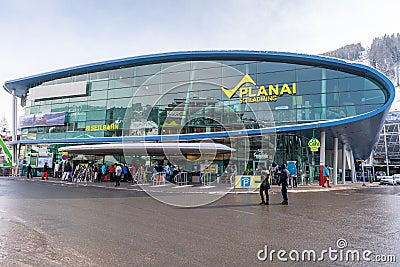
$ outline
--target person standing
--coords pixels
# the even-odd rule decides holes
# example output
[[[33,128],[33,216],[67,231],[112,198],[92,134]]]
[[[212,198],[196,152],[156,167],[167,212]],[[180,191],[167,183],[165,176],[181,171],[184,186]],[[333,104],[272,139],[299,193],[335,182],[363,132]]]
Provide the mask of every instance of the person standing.
[[[112,165],[110,165],[109,168],[109,179],[112,183],[114,181],[115,169],[116,164]]]
[[[330,174],[329,173],[329,169],[325,166],[324,165],[323,172],[323,179],[324,179],[322,187],[325,187],[326,182],[327,184],[328,185],[326,186],[331,187],[330,184],[329,178]]]
[[[45,162],[44,166],[44,170],[42,176],[42,180],[44,180],[44,176],[46,176],[46,180],[48,180],[48,175],[49,167],[47,162]]]
[[[174,180],[174,166],[172,165],[171,164],[169,170],[170,168],[170,179],[173,184]]]
[[[99,182],[101,182],[105,181],[105,177],[107,173],[107,167],[106,163],[104,163],[101,168],[101,176],[99,180]]]
[[[298,185],[297,180],[297,174],[291,176],[292,178],[292,188],[296,187],[294,188],[297,188]]]
[[[170,179],[170,167],[169,163],[164,167],[164,171],[166,176],[166,180],[169,182],[171,182]]]
[[[164,179],[163,174],[164,176],[163,170],[164,172],[164,169],[160,162],[158,162],[158,163],[154,168],[153,173],[155,173],[156,177],[155,176],[157,184],[159,184],[163,183]]]
[[[124,176],[123,181],[126,182],[127,182],[129,177],[128,178],[129,170],[127,164],[125,163],[122,168],[123,172],[123,178]]]
[[[115,187],[116,187],[120,186],[120,182],[122,173],[123,171],[120,164],[118,164],[115,169],[115,183],[116,181]]]
[[[97,181],[98,177],[99,167],[97,163],[95,163],[93,167],[93,173],[94,177],[93,178],[93,182]]]
[[[144,173],[142,164],[141,163],[137,169],[136,174],[136,183],[138,183],[143,184],[144,182]]]
[[[61,176],[61,180],[64,181],[66,176],[67,166],[66,167],[67,162],[63,160],[61,163],[61,170],[62,174]]]
[[[57,162],[56,161],[54,168],[54,178],[59,178],[59,174],[60,164]]]
[[[132,174],[131,172],[132,178],[132,182],[134,182],[134,181],[135,176],[137,180],[138,179],[137,174],[137,169],[135,165],[133,163],[132,165]]]
[[[32,167],[30,163],[27,167],[27,178],[29,178],[33,179],[32,171]]]
[[[67,165],[68,171],[68,181],[71,182],[72,182],[73,177],[72,176],[74,168],[74,164],[72,160],[70,163],[69,161]],[[77,167],[79,166],[78,164]]]
[[[270,188],[269,177],[267,169],[264,167],[262,167],[261,176],[261,180],[260,191],[261,201],[260,205],[265,204],[265,205],[269,205],[269,197],[268,192]],[[264,197],[264,192],[265,194],[265,200]]]
[[[278,185],[282,185],[281,191],[282,193],[283,200],[281,204],[286,205],[288,205],[288,199],[287,190],[289,183],[290,172],[286,169],[286,165],[282,163],[281,168],[280,178],[278,184]]]

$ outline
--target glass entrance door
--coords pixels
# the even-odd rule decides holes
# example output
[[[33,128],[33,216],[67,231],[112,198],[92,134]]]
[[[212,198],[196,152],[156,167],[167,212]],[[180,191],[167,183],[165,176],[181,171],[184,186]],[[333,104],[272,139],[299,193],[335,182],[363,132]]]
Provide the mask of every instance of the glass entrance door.
[[[255,159],[254,161],[253,159],[253,175],[260,175],[261,173],[262,167],[264,167],[268,169],[267,166],[267,161],[265,160],[259,160]]]

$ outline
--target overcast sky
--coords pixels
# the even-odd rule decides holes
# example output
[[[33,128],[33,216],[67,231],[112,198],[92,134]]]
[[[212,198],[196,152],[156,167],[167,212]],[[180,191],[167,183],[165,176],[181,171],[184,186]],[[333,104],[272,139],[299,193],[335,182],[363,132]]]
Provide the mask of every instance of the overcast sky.
[[[0,0],[0,31],[1,35],[0,54],[0,81],[2,85],[6,81],[67,67],[113,59],[156,53],[189,50],[227,50],[235,49],[291,52],[311,54],[317,54],[333,50],[345,45],[361,42],[364,47],[370,46],[374,37],[400,32],[398,16],[400,9],[400,0],[392,0],[248,0],[111,0]],[[5,115],[11,128],[11,96],[1,89],[0,94],[0,116]]]

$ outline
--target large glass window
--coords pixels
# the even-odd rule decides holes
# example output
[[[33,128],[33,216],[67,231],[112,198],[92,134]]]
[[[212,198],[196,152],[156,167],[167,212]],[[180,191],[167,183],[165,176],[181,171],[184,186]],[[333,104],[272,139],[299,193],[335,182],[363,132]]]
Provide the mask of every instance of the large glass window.
[[[86,113],[86,116],[87,120],[103,120],[105,119],[106,111],[105,109],[101,110],[95,111],[90,111]]]
[[[146,131],[134,130],[135,134],[152,133],[160,133],[163,126],[166,133],[176,133],[175,128],[179,125],[188,123],[183,132],[220,131],[221,127],[208,120],[210,116],[229,123],[228,128],[239,124],[235,119],[226,119],[228,106],[230,112],[235,112],[240,121],[249,128],[265,127],[257,121],[265,114],[272,114],[277,125],[299,124],[318,121],[338,119],[362,114],[378,108],[387,101],[388,94],[381,85],[371,79],[334,69],[327,69],[323,67],[274,62],[240,61],[227,61],[209,61],[175,62],[137,66],[74,76],[47,82],[47,84],[90,80],[89,95],[82,97],[71,97],[49,100],[27,100],[26,114],[34,114],[67,111],[67,125],[48,128],[30,128],[22,138],[30,138],[37,133],[37,138],[62,138],[63,131],[68,131],[68,136],[81,137],[86,136],[117,136],[123,134],[118,130],[110,132],[96,130],[83,133],[88,125],[119,123],[123,120],[127,106],[131,103],[131,110],[135,115],[135,125],[147,125]],[[250,97],[266,94],[277,96],[269,102],[250,102],[242,104],[240,100],[240,94]],[[230,98],[221,88],[230,90],[236,87],[245,74],[249,74],[255,85],[249,83],[242,85]],[[204,114],[204,118],[198,118],[198,114]],[[266,91],[260,91],[262,86]]]
[[[132,96],[133,89],[130,86],[129,88],[125,88],[113,89],[108,90],[108,99],[117,98],[131,98]]]
[[[120,88],[131,87],[135,85],[135,79],[133,78],[116,78],[118,79],[110,80],[109,83],[109,87],[113,89],[116,88]]]

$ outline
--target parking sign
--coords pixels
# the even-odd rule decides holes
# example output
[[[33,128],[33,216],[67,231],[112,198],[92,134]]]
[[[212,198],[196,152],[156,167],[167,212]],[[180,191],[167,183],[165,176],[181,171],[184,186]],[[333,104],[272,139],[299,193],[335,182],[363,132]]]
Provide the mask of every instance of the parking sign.
[[[241,178],[241,182],[240,184],[242,188],[245,187],[250,187],[251,183],[251,177],[249,176],[242,176]]]

